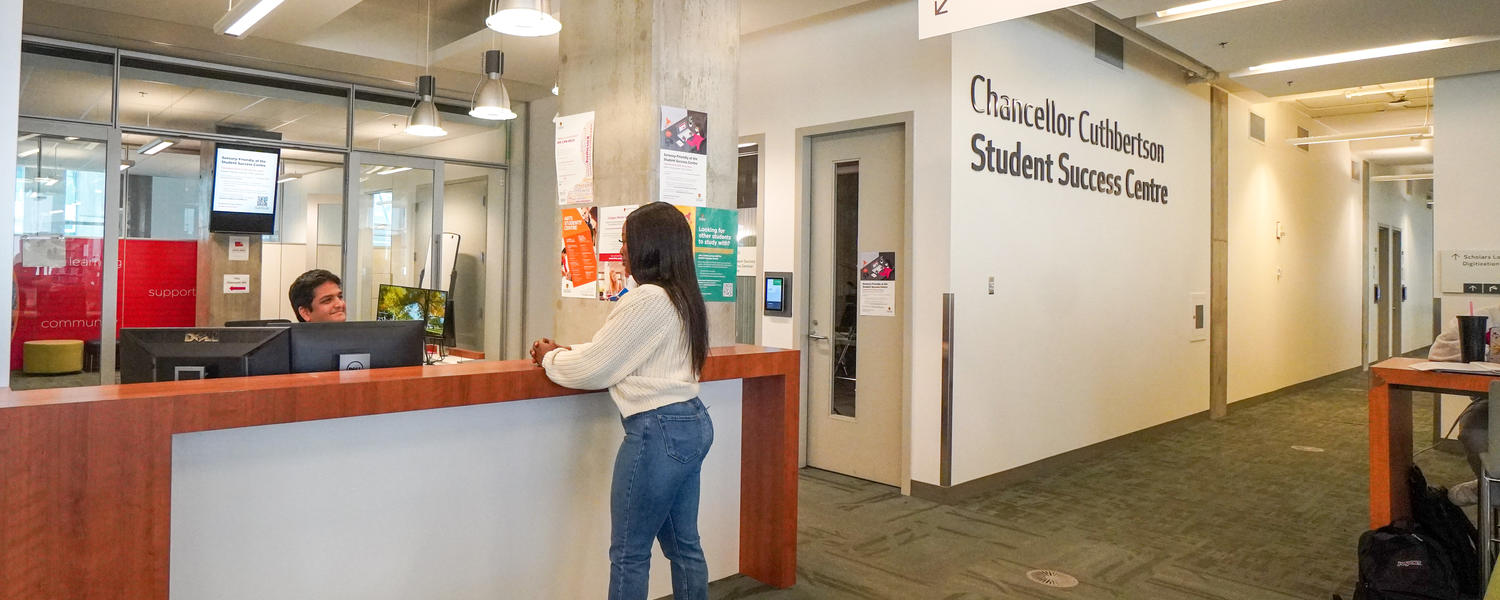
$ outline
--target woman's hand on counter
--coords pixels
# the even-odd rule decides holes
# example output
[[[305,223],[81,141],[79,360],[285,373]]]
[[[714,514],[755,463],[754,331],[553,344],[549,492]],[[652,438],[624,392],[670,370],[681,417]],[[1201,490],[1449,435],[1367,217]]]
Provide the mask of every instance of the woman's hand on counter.
[[[560,346],[548,338],[542,338],[533,342],[530,353],[533,363],[538,366],[541,366],[542,360],[545,355],[552,350],[559,348],[567,350],[571,350],[570,346]]]

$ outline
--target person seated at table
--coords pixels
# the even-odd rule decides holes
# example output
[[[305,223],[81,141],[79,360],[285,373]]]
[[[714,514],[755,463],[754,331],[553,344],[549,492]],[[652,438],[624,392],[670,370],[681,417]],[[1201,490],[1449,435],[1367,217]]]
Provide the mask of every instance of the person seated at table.
[[[301,274],[289,288],[289,299],[299,322],[346,322],[345,303],[340,278],[329,271],[322,269],[314,269]]]
[[[1482,470],[1480,455],[1487,450],[1489,401],[1484,395],[1475,395],[1470,403],[1460,414],[1457,420],[1460,441],[1463,446],[1467,462],[1476,476],[1475,480],[1455,485],[1449,492],[1449,499],[1461,506],[1476,504],[1478,499],[1478,478]],[[1434,341],[1429,350],[1428,361],[1458,362],[1462,359],[1460,343],[1458,319],[1454,317],[1449,319],[1441,333]],[[1500,357],[1500,305],[1478,310],[1475,315],[1487,316],[1488,329],[1485,336],[1487,346],[1487,360],[1492,357]]]

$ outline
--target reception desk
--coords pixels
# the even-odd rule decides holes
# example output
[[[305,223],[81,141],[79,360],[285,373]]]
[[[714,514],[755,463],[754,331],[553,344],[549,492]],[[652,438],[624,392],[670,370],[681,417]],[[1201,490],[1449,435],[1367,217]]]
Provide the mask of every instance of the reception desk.
[[[398,420],[445,412],[436,409],[475,407],[524,400],[534,412],[584,393],[556,386],[527,361],[503,361],[441,366],[0,393],[0,598],[167,598],[173,581],[173,518],[174,433],[189,438],[209,432],[370,416]],[[795,583],[799,354],[793,351],[747,346],[714,348],[702,375],[707,387],[740,384],[738,572],[774,586],[787,587]],[[502,456],[490,460],[532,460],[536,457]],[[526,545],[527,539],[509,539],[507,545]],[[603,548],[596,548],[594,559],[603,560]],[[399,413],[428,411],[409,417]]]

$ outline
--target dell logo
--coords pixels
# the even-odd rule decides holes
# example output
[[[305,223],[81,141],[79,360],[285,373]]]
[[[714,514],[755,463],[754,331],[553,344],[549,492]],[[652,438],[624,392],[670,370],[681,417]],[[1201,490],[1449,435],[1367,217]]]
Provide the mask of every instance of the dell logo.
[[[218,337],[212,334],[189,332],[184,335],[183,343],[217,343],[220,341]]]

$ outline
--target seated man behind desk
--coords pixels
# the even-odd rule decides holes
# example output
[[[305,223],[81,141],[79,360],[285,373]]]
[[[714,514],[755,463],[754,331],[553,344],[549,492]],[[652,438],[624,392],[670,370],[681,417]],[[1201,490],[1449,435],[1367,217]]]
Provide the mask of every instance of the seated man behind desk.
[[[1459,428],[1459,438],[1464,448],[1467,461],[1477,477],[1481,471],[1480,454],[1487,450],[1489,401],[1482,395],[1477,395],[1468,407],[1461,412],[1457,420]],[[1429,361],[1459,362],[1462,358],[1459,337],[1458,318],[1449,319],[1441,333],[1434,341],[1429,350]],[[1493,361],[1500,357],[1500,305],[1479,310],[1474,314],[1488,317],[1486,323],[1487,360]],[[1478,497],[1477,479],[1454,486],[1450,491],[1450,500],[1461,506],[1476,504]]]
[[[313,269],[299,276],[289,288],[289,299],[299,322],[342,322],[346,320],[345,305],[340,278],[327,270]]]

